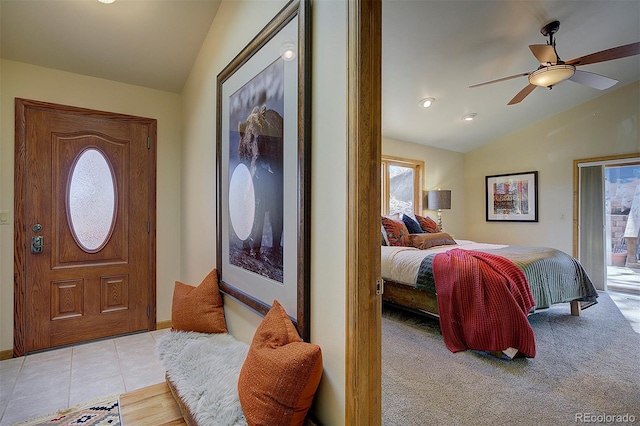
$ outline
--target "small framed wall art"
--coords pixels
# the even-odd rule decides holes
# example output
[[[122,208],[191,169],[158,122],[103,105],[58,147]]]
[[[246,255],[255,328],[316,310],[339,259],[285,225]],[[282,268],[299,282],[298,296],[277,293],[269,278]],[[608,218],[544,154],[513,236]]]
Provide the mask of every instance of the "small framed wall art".
[[[537,201],[538,181],[538,171],[531,171],[529,172],[486,176],[485,184],[486,194],[486,221],[534,222],[538,222],[538,205]]]

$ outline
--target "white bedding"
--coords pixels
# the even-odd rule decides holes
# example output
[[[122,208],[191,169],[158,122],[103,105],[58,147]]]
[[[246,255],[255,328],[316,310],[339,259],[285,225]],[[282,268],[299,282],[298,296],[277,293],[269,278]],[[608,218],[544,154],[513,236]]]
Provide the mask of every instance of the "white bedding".
[[[426,254],[445,252],[452,249],[457,248],[469,250],[497,249],[507,247],[507,245],[503,245],[484,243],[479,243],[468,240],[456,240],[457,245],[447,245],[434,247],[426,250],[420,250],[414,247],[396,246],[381,246],[381,271],[383,279],[415,287],[416,285],[417,275],[420,265]]]

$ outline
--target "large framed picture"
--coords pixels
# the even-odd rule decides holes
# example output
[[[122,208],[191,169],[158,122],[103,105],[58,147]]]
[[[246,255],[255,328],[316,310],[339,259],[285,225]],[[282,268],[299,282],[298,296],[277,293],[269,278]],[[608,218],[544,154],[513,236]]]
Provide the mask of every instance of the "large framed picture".
[[[278,14],[236,57],[217,77],[217,264],[222,292],[264,316],[276,299],[284,307],[304,340],[309,341],[310,145],[310,66],[309,62],[310,40],[309,0],[296,0],[287,4]]]
[[[536,222],[538,222],[538,206],[537,202],[538,180],[538,172],[535,171],[521,173],[486,176],[485,186],[486,192],[486,221]]]

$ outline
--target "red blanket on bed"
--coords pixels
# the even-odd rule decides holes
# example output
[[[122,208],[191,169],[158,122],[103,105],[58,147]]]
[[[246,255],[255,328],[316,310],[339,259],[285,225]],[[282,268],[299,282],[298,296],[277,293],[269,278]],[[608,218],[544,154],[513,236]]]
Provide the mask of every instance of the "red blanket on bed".
[[[526,316],[535,304],[525,275],[514,263],[504,257],[476,251],[454,249],[436,255],[433,262],[433,267],[442,334],[447,348],[453,352],[469,349],[487,351],[501,351],[511,347],[516,349],[527,357],[534,357],[536,351],[533,331]]]

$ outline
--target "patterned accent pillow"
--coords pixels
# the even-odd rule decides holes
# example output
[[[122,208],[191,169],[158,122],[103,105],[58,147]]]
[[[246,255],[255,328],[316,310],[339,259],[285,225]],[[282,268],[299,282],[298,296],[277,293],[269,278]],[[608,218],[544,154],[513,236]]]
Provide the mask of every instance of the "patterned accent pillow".
[[[390,219],[382,215],[382,224],[386,232],[388,242],[390,246],[406,246],[408,242],[408,238],[409,232],[405,224],[400,220],[398,221]]]
[[[383,225],[381,225],[381,245],[384,246],[388,246],[389,244],[387,237],[386,231]]]
[[[403,214],[402,219],[403,222],[406,226],[410,234],[419,234],[424,233],[424,230],[423,230],[418,222],[410,216]]]
[[[420,225],[420,226],[424,231],[428,233],[432,233],[441,232],[441,230],[438,226],[438,225],[434,220],[429,217],[427,217],[416,215],[416,219]]]

